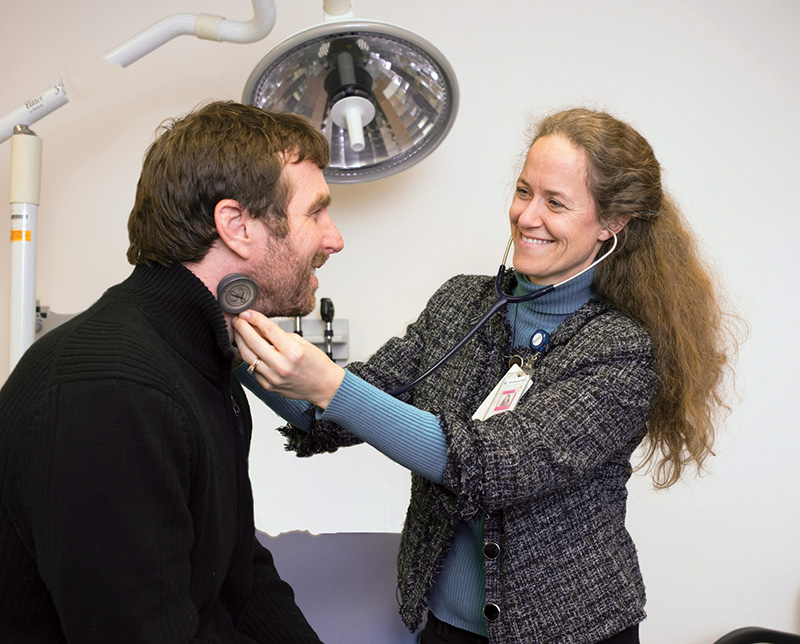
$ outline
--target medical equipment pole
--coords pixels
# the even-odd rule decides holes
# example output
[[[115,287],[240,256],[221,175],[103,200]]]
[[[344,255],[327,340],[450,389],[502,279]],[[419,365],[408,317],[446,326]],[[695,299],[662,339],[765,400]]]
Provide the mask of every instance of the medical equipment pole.
[[[27,127],[23,125],[15,128],[11,144],[11,167],[10,190],[11,214],[11,279],[9,317],[9,371],[13,369],[20,357],[33,342],[35,333],[36,283],[36,244],[38,211],[40,197],[42,140]]]

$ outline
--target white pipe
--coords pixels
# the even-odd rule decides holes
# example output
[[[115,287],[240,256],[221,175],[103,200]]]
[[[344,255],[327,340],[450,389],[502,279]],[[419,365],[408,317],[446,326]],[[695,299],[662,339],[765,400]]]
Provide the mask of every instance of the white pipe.
[[[13,110],[0,119],[0,143],[11,137],[16,125],[30,125],[68,102],[65,88],[63,82],[59,81],[17,108]]]
[[[254,18],[248,22],[231,21],[219,16],[212,16],[208,14],[177,14],[164,19],[153,25],[106,54],[103,58],[110,63],[119,64],[124,68],[173,38],[182,35],[193,35],[205,39],[242,43],[250,43],[263,39],[272,29],[275,22],[275,9],[273,0],[252,0],[254,11]]]
[[[323,14],[325,22],[332,20],[339,20],[351,18],[355,16],[350,0],[323,0]]]
[[[177,14],[163,19],[139,33],[107,53],[103,57],[108,63],[119,64],[124,68],[174,38],[181,35],[193,35],[196,15],[190,14]]]
[[[342,15],[352,11],[352,6],[350,0],[323,0],[323,8],[325,13],[332,15]]]
[[[36,298],[35,290],[36,280],[36,246],[38,209],[40,197],[42,140],[25,126],[19,126],[12,137],[10,194],[11,208],[11,278],[9,316],[9,372],[13,369],[21,356],[33,342],[35,334]]]
[[[200,38],[240,43],[255,42],[265,37],[274,27],[276,17],[274,0],[251,0],[254,12],[253,18],[247,22],[239,22],[205,14],[179,14],[163,19],[104,55],[101,60],[124,68],[178,35],[194,35]],[[16,124],[30,125],[70,101],[63,81],[59,81],[0,119],[0,143],[12,136]]]

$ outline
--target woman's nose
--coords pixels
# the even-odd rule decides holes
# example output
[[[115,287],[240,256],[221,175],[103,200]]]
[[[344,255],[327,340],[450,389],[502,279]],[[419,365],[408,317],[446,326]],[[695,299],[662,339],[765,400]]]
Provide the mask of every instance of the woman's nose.
[[[521,211],[517,220],[517,225],[524,227],[528,227],[533,228],[541,226],[543,222],[542,210],[543,206],[539,200],[535,199],[526,203],[524,208]]]

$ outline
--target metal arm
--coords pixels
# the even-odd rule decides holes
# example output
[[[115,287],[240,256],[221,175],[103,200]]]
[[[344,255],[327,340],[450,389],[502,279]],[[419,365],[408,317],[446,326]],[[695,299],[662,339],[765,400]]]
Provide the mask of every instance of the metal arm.
[[[91,66],[100,62],[125,67],[179,35],[193,35],[203,39],[241,43],[255,42],[265,37],[274,27],[276,14],[273,0],[252,0],[254,12],[254,18],[247,22],[238,22],[207,14],[176,14],[166,18],[144,30],[87,66]],[[16,125],[31,125],[68,102],[68,85],[62,79],[7,114],[0,121],[0,143],[12,136]]]

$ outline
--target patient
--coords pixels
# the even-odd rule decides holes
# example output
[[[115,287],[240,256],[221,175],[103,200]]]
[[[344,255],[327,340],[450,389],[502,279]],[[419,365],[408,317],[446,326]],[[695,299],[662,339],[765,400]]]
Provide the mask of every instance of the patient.
[[[343,242],[327,211],[330,195],[322,171],[330,158],[327,140],[304,119],[229,102],[216,102],[167,124],[147,152],[129,222],[131,276],[105,293],[93,307],[42,337],[27,351],[0,392],[0,638],[3,644],[150,644],[229,643],[320,644],[295,602],[292,589],[279,576],[270,553],[256,541],[248,463],[251,423],[246,394],[231,373],[234,357],[228,276],[249,277],[261,293],[253,306],[269,315],[303,315],[314,309],[317,280],[313,273]]]

